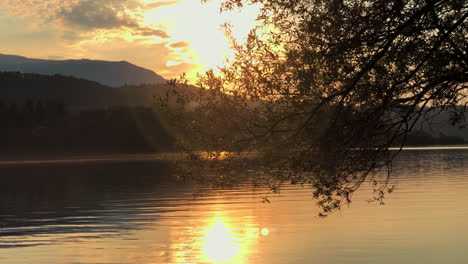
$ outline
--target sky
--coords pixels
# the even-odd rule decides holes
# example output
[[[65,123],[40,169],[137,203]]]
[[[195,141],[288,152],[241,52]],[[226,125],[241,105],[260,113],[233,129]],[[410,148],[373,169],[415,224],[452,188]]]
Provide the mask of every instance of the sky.
[[[174,78],[185,72],[191,79],[199,72],[222,65],[226,58],[233,53],[221,26],[224,22],[230,22],[234,36],[240,42],[254,25],[259,6],[248,6],[240,10],[220,12],[221,0],[212,0],[204,3],[200,0],[0,0],[0,54],[20,55],[32,58],[51,59],[88,59],[118,61],[126,61],[152,70],[166,78]]]

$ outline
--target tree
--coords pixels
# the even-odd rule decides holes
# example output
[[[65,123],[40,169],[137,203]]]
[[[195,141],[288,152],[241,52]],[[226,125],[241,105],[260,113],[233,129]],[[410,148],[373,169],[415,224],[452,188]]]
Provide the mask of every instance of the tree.
[[[238,8],[245,4],[262,4],[257,27],[252,30],[243,45],[231,39],[237,55],[218,72],[209,71],[199,77],[197,86],[204,88],[195,93],[178,93],[180,105],[196,102],[191,110],[190,136],[197,141],[198,147],[211,151],[230,150],[232,154],[221,165],[225,167],[249,151],[260,153],[267,166],[280,168],[272,177],[280,183],[285,182],[313,184],[315,196],[325,215],[351,202],[351,196],[364,181],[373,181],[376,187],[376,200],[381,201],[386,193],[393,189],[388,185],[389,175],[383,179],[375,177],[375,172],[383,168],[390,170],[390,164],[395,154],[388,149],[406,137],[418,120],[429,115],[435,109],[451,110],[453,123],[462,120],[467,101],[468,61],[467,28],[468,4],[462,0],[228,0],[223,3],[223,9]],[[224,25],[228,34],[231,27]],[[277,183],[271,186],[276,191]]]

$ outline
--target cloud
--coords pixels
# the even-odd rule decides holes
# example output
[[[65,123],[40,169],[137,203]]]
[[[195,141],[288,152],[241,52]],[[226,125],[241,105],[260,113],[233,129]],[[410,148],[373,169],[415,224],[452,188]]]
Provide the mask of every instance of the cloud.
[[[147,9],[152,9],[164,6],[168,6],[176,4],[180,2],[181,1],[178,0],[174,1],[159,1],[152,3],[146,4],[145,7]]]
[[[135,35],[146,36],[156,36],[162,38],[169,38],[170,36],[167,32],[161,29],[154,29],[147,27],[142,27],[144,28],[140,28],[137,30]]]
[[[177,42],[170,44],[170,47],[175,48],[184,48],[189,46],[193,44],[192,43],[184,41],[181,41]]]
[[[142,8],[147,8],[147,5],[143,5],[141,1],[133,0],[83,0],[74,5],[61,7],[55,12],[55,17],[61,21],[67,26],[72,28],[84,30],[111,29],[128,29],[132,30],[134,35],[149,36],[153,36],[163,38],[169,38],[170,36],[164,29],[158,28],[153,28],[142,24]]]
[[[162,38],[171,37],[166,30],[157,26],[143,25],[143,19],[145,11],[164,6],[173,5],[180,1],[159,1],[152,3],[147,3],[142,0],[69,0],[65,1],[61,0],[26,0],[22,1],[12,0],[0,0],[0,7],[15,16],[30,17],[34,18],[37,24],[47,24],[52,25],[64,31],[74,31],[76,36],[80,33],[89,33],[96,30],[112,30],[119,29],[127,31],[133,31],[133,35],[150,36]],[[68,35],[66,40],[74,39]]]
[[[134,28],[139,26],[138,19],[129,14],[126,8],[125,2],[119,1],[102,1],[89,0],[85,1],[82,1],[75,5],[70,7],[62,7],[57,10],[56,17],[63,21],[67,25],[81,27],[85,29],[113,29],[121,27],[127,27]]]

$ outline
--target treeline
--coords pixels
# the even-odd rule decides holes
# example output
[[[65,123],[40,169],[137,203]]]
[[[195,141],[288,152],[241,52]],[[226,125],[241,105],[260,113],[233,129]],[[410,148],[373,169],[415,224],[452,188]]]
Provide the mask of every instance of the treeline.
[[[439,133],[439,136],[434,136],[427,132],[422,130],[417,130],[412,132],[407,136],[406,141],[406,146],[412,146],[435,145],[451,145],[464,144],[468,143],[462,136],[452,136],[446,135],[442,133]]]
[[[81,111],[69,111],[65,104],[51,101],[46,102],[30,100],[22,104],[9,104],[0,102],[0,122],[2,128],[0,132],[0,155],[7,158],[17,156],[97,154],[158,152],[171,150],[173,142],[172,138],[162,125],[157,113],[153,109],[146,107],[113,107],[88,109]]]
[[[27,100],[38,101],[58,101],[62,102],[71,110],[79,110],[91,108],[96,108],[111,107],[116,105],[129,106],[151,106],[154,102],[154,96],[158,96],[164,94],[168,86],[163,84],[153,85],[127,86],[119,88],[115,88],[103,85],[99,83],[70,76],[56,75],[45,75],[15,72],[0,72],[0,98],[4,103],[13,104],[24,104]]]
[[[124,86],[120,88],[112,88],[95,82],[68,76],[31,74],[15,72],[0,72],[0,155],[5,157],[17,155],[45,155],[125,153],[157,152],[172,149],[173,135],[183,135],[187,141],[206,141],[215,148],[217,144],[231,141],[236,142],[241,132],[235,127],[223,128],[227,134],[221,134],[212,127],[212,137],[207,137],[206,133],[193,133],[193,131],[207,130],[205,125],[193,122],[203,114],[189,111],[180,118],[169,121],[176,123],[176,131],[167,132],[158,115],[150,106],[155,104],[158,96],[164,96],[170,87],[166,85],[154,85]],[[448,123],[449,115],[443,111],[436,119],[437,123],[432,130],[421,123],[422,130],[411,133],[406,140],[406,145],[464,144],[468,137],[468,129],[456,129],[444,123]],[[211,121],[230,119],[229,116],[216,114],[216,116],[205,116]],[[196,87],[182,87],[181,89],[197,91]],[[425,131],[436,131],[431,134]]]

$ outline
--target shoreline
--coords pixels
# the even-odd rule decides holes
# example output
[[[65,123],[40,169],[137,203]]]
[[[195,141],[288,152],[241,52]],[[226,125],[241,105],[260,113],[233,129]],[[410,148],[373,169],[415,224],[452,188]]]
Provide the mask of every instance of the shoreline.
[[[85,155],[70,155],[56,156],[34,157],[18,157],[7,159],[0,157],[0,166],[14,166],[23,165],[27,166],[32,165],[49,165],[72,164],[83,164],[106,163],[136,162],[145,162],[168,161],[182,157],[180,153],[160,153],[122,154],[107,154]]]
[[[74,164],[106,163],[133,162],[146,162],[167,161],[180,160],[185,154],[178,152],[159,152],[157,153],[127,153],[105,154],[88,154],[66,155],[60,155],[30,156],[15,156],[11,158],[7,158],[6,156],[0,156],[0,166],[35,165]],[[428,150],[468,150],[468,144],[462,145],[437,145],[415,146],[407,146],[402,149],[403,151]],[[392,147],[388,150],[396,151],[401,148],[396,147]]]

